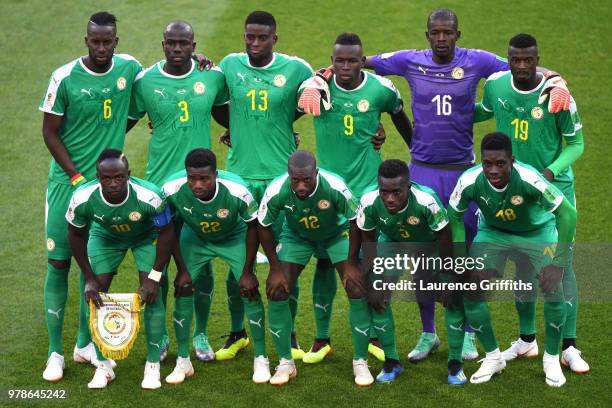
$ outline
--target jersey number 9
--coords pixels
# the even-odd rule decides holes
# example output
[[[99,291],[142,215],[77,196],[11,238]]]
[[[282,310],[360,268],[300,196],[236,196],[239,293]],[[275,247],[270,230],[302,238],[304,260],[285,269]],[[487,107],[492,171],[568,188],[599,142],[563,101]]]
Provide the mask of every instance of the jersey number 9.
[[[344,134],[348,136],[352,136],[354,132],[354,119],[352,115],[346,114],[343,119],[344,125]]]

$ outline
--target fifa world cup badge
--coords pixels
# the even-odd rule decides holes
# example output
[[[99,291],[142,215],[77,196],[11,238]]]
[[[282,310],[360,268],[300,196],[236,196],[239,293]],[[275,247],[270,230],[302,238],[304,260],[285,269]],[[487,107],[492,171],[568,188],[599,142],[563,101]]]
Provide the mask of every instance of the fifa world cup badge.
[[[134,343],[138,334],[139,328],[139,318],[138,314],[140,302],[139,296],[133,293],[123,294],[108,294],[100,293],[104,304],[100,308],[96,308],[92,302],[90,302],[90,319],[89,324],[92,337],[102,354],[107,358],[118,360],[126,358]]]

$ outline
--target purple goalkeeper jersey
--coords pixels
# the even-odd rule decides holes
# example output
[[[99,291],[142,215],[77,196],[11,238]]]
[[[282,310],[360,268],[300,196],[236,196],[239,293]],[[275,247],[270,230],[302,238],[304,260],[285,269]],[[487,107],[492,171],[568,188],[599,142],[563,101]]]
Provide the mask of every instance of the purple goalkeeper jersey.
[[[510,69],[505,60],[491,53],[481,50],[456,47],[454,59],[451,63],[442,65],[434,62],[432,50],[405,50],[377,55],[372,58],[372,65],[378,75],[401,75],[407,79],[411,92],[414,129],[410,151],[412,159],[433,164],[465,164],[474,161],[473,146],[473,120],[474,106],[478,84],[481,78],[486,78],[496,72]]]

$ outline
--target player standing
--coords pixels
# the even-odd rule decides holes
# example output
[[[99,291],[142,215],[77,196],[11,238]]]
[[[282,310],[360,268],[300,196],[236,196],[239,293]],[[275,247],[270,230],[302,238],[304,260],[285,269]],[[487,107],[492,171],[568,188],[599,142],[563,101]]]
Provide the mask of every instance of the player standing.
[[[68,275],[72,253],[66,236],[67,224],[65,216],[74,187],[95,178],[95,160],[105,148],[123,149],[129,104],[134,79],[141,69],[139,62],[127,54],[113,54],[118,42],[115,16],[106,12],[99,12],[92,15],[88,21],[85,42],[89,54],[76,59],[54,71],[39,109],[43,112],[43,138],[53,158],[50,165],[45,210],[46,241],[48,262],[44,290],[44,304],[49,340],[48,361],[42,377],[49,381],[59,381],[63,377],[64,361],[62,346],[62,329],[68,289]],[[85,315],[87,307],[83,298],[84,277],[81,276],[80,289],[81,293],[78,336],[73,355],[75,362],[89,362],[98,366]]]
[[[571,166],[581,155],[584,149],[584,144],[581,120],[575,103],[572,98],[568,110],[550,114],[539,95],[545,86],[545,78],[538,74],[536,67],[539,61],[538,49],[536,39],[529,34],[519,34],[510,39],[508,53],[510,72],[492,74],[485,84],[483,102],[476,105],[475,121],[489,118],[495,116],[497,130],[511,136],[515,157],[522,162],[531,165],[543,174],[546,179],[562,191],[570,203],[575,206],[574,176]],[[563,330],[562,363],[569,366],[573,372],[582,373],[589,371],[590,367],[581,357],[581,353],[576,347],[576,324],[578,303],[577,284],[571,258],[563,277],[564,294],[566,299],[567,317]],[[537,356],[538,348],[535,338],[536,303],[517,300],[515,304],[519,315],[520,337],[503,354],[507,361],[523,356]]]
[[[535,168],[514,160],[512,143],[506,134],[498,132],[486,135],[481,144],[482,165],[474,166],[461,176],[451,196],[448,212],[453,234],[453,242],[465,243],[465,229],[462,213],[466,211],[470,202],[477,203],[481,215],[477,233],[470,251],[472,258],[482,260],[484,268],[475,270],[468,274],[468,279],[477,284],[492,277],[503,273],[505,263],[508,257],[515,261],[517,268],[517,276],[532,282],[538,281],[545,298],[544,315],[546,331],[546,350],[543,357],[543,366],[547,385],[561,387],[566,381],[559,362],[559,351],[566,312],[563,295],[562,275],[569,262],[576,221],[576,210],[557,188],[541,176]],[[478,338],[487,353],[480,367],[470,378],[471,383],[481,383],[489,381],[493,375],[502,371],[507,364],[499,349],[493,330],[488,305],[476,292],[468,292],[463,299],[465,316],[478,333]],[[531,294],[536,293],[537,284],[533,284]],[[553,256],[550,249],[556,245]]]
[[[158,293],[163,268],[168,262],[175,237],[174,229],[168,208],[160,190],[153,184],[131,176],[127,160],[119,150],[109,149],[102,152],[96,163],[97,179],[82,186],[74,192],[65,216],[68,222],[68,239],[75,258],[85,278],[84,296],[98,308],[103,303],[99,292],[107,292],[118,269],[128,250],[132,251],[139,274],[140,282],[139,292],[142,300],[147,304],[144,315],[147,349],[147,360],[141,385],[143,389],[156,389],[160,387],[160,355],[166,310]],[[99,363],[93,378],[88,384],[88,388],[105,388],[115,377],[111,362],[104,357],[96,346],[95,350]]]
[[[211,148],[210,133],[211,115],[222,125],[227,127],[227,103],[229,98],[224,75],[217,66],[209,70],[198,70],[192,56],[196,46],[192,25],[183,21],[173,21],[167,25],[164,31],[162,46],[165,58],[142,72],[136,77],[130,110],[130,122],[135,123],[147,113],[153,128],[148,148],[148,155],[145,179],[159,186],[170,176],[180,170],[187,154],[195,148]],[[204,361],[213,360],[216,356],[209,343],[206,330],[211,305],[214,282],[211,265],[206,264],[199,280],[194,281],[194,292],[196,322],[193,341],[197,357]],[[244,333],[244,309],[241,302],[228,302],[231,318],[231,332]],[[228,281],[228,299],[240,297],[237,280],[231,274]],[[164,276],[162,283],[162,298],[165,306],[168,290],[168,277]],[[166,332],[163,345],[162,360],[166,357],[168,345],[168,337]]]
[[[362,274],[356,264],[350,264],[347,260],[349,256],[349,239],[356,239],[359,233],[355,221],[358,204],[342,179],[332,174],[317,168],[315,158],[310,152],[298,151],[291,156],[288,163],[288,173],[274,180],[267,189],[259,208],[260,240],[270,262],[270,271],[266,284],[266,291],[269,301],[269,319],[270,331],[280,358],[280,363],[270,381],[273,385],[283,385],[298,374],[291,351],[290,336],[292,326],[290,306],[288,302],[290,291],[312,255],[330,259],[339,274],[349,298],[349,317],[353,342],[353,369],[356,384],[363,386],[371,385],[374,380],[367,366],[368,343],[371,314],[365,298],[365,285]],[[271,226],[283,212],[286,217],[278,246],[278,255],[274,245],[274,238]]]
[[[362,70],[365,60],[362,43],[358,35],[351,33],[343,33],[336,38],[331,59],[335,73],[329,82],[329,94],[332,107],[314,118],[317,154],[321,166],[343,178],[358,201],[369,186],[376,185],[378,169],[381,163],[380,152],[372,147],[371,142],[378,130],[381,114],[387,112],[408,147],[410,143],[412,126],[404,111],[400,94],[389,80]],[[313,284],[313,298],[316,326],[315,340],[310,350],[304,357],[303,361],[309,363],[319,363],[331,350],[329,334],[329,327],[335,290],[328,294],[327,290],[316,290]],[[308,86],[309,79],[302,87]],[[329,274],[334,274],[330,267]]]

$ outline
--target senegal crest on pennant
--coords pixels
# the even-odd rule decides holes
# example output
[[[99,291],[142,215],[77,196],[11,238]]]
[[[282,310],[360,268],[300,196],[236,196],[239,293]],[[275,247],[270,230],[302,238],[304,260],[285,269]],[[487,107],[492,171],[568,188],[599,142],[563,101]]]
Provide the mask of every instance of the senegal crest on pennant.
[[[111,294],[99,293],[103,301],[103,306],[98,309],[90,301],[90,319],[89,323],[92,338],[103,355],[107,358],[117,360],[126,359],[136,339],[139,329],[139,318],[138,314],[140,306],[140,299],[138,295],[133,293],[121,294]]]

